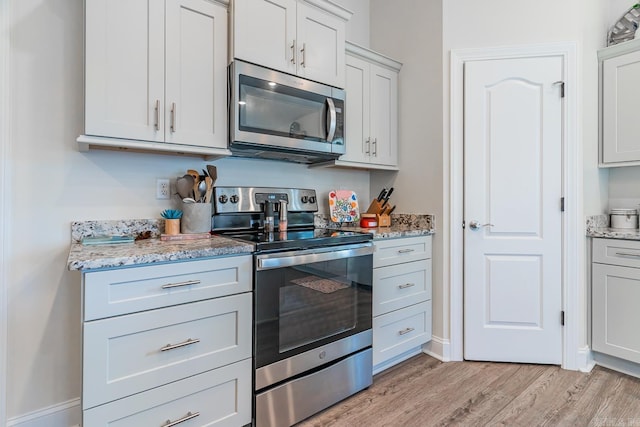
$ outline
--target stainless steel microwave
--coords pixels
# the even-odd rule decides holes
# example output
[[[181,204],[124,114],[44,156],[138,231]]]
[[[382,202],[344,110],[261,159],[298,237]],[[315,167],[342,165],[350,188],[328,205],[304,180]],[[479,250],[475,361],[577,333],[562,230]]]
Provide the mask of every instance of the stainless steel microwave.
[[[345,108],[345,91],[340,89],[241,61],[235,60],[229,67],[229,147],[234,156],[255,157],[292,161],[300,163],[317,163],[335,159],[345,153],[344,126]]]

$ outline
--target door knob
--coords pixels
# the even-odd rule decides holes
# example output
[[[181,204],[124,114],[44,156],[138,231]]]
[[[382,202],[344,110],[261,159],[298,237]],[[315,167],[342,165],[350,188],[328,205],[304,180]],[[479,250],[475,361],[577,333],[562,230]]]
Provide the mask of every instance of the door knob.
[[[473,221],[470,221],[469,226],[471,229],[472,230],[478,230],[483,227],[490,227],[495,225],[489,223],[485,224],[479,224],[479,222],[475,220],[471,220]]]

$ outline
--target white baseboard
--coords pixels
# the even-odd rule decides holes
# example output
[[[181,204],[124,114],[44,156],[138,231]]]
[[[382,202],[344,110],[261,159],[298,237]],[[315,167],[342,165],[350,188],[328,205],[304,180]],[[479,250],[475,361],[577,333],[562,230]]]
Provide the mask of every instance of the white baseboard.
[[[433,335],[431,340],[423,346],[423,352],[443,362],[447,362],[451,361],[450,344],[450,340],[434,336]]]
[[[578,349],[576,357],[577,365],[577,369],[582,372],[589,372],[595,367],[596,363],[593,357],[593,353],[588,345],[583,347]]]
[[[639,378],[640,378],[640,364],[639,364],[597,352],[593,352],[593,357],[596,364],[619,372]]]
[[[27,414],[12,418],[8,420],[7,427],[78,427],[81,422],[81,412],[80,399],[78,398],[37,410]]]

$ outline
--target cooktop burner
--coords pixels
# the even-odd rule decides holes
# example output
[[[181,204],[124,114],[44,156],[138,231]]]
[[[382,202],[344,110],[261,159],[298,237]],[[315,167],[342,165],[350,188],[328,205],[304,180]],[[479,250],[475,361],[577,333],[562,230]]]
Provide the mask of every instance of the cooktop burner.
[[[311,229],[307,230],[290,230],[281,232],[276,230],[274,233],[256,232],[248,232],[224,233],[225,236],[250,242],[256,244],[256,250],[258,251],[306,249],[318,247],[341,245],[366,242],[371,240],[373,236],[368,233],[341,230],[325,229]]]

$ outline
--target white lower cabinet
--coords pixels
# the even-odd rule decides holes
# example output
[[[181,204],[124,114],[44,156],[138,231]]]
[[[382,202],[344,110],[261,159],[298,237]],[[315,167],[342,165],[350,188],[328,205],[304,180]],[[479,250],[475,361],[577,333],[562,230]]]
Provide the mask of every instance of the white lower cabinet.
[[[374,373],[379,372],[403,360],[421,350],[422,345],[431,340],[432,328],[432,288],[431,235],[405,238],[375,241],[373,280],[373,357]]]
[[[240,256],[83,273],[83,381],[82,402],[84,427],[109,426],[172,425],[192,420],[193,425],[238,426],[251,423],[252,331],[251,255]]]
[[[640,242],[634,241],[603,239],[593,239],[592,290],[592,346],[595,351],[640,364],[640,336],[637,331],[640,324],[640,312],[638,308],[640,304]]]
[[[251,396],[252,367],[251,358],[169,384],[123,399],[87,410],[84,414],[84,426],[89,427],[107,426],[116,427],[163,426],[192,421],[183,425],[203,426],[230,427],[242,426],[251,422],[251,400],[246,397]]]

